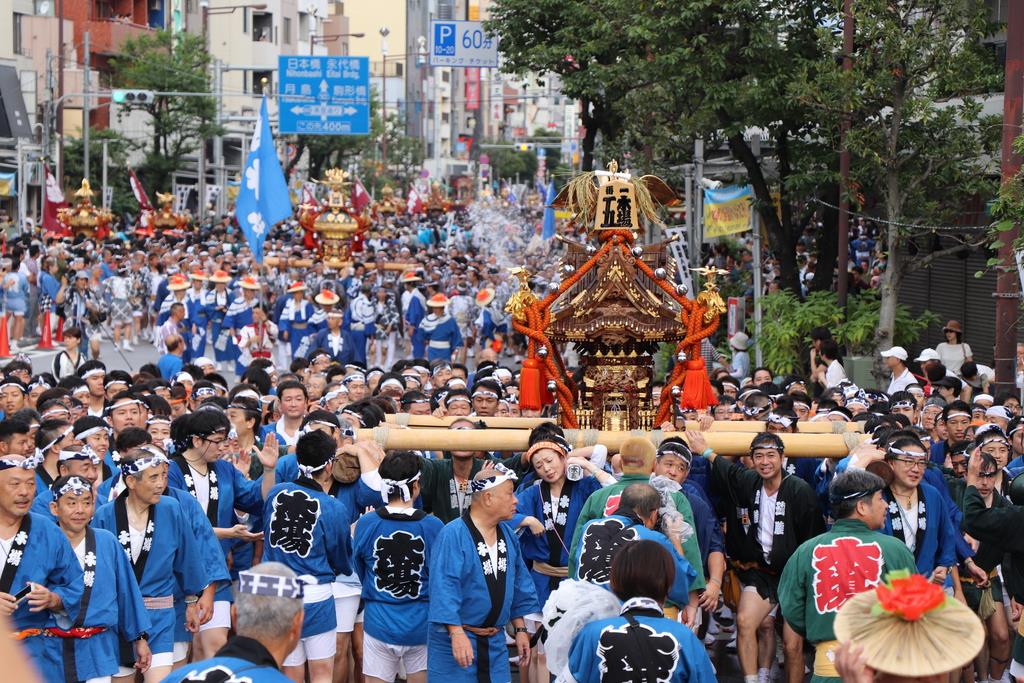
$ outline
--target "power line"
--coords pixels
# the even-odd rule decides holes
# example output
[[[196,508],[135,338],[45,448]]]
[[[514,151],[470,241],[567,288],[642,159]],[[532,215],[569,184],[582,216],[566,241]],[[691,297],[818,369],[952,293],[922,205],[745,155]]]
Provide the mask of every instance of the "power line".
[[[856,217],[863,218],[879,224],[926,231],[940,231],[963,232],[988,231],[991,226],[987,225],[962,226],[952,225],[928,225],[890,221],[878,217],[851,211],[849,211],[849,215]],[[831,209],[840,210],[840,207],[817,198],[812,198],[811,201]]]

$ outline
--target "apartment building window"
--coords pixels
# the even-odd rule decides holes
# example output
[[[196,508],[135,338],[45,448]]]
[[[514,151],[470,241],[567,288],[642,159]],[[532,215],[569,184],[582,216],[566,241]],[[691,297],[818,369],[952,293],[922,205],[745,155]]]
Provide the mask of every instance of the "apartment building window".
[[[443,124],[445,124],[449,123],[449,113],[447,112],[442,112],[441,116],[441,120]]]
[[[283,35],[282,42],[287,45],[291,44],[291,17],[284,17],[282,25],[282,31]]]
[[[112,0],[95,0],[94,10],[96,19],[104,20],[113,18],[115,15]]]
[[[273,15],[269,13],[256,13],[254,12],[252,16],[252,37],[254,42],[274,42],[273,27]]]
[[[258,95],[273,93],[273,85],[272,81],[273,71],[252,71],[252,92]],[[262,81],[266,78],[266,84]]]
[[[310,15],[305,12],[299,12],[298,17],[298,40],[301,42],[308,42],[310,34]]]
[[[442,82],[446,83],[450,82],[450,72],[447,70],[443,70],[441,74],[441,78]]]
[[[22,28],[24,15],[17,13],[13,13],[13,53],[20,55],[27,55],[26,47],[23,40],[23,32]]]

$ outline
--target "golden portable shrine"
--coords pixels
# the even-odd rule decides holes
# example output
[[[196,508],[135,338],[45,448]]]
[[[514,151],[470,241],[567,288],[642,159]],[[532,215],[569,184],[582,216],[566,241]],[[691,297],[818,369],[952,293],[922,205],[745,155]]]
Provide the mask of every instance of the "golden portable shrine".
[[[397,214],[405,213],[405,202],[395,196],[394,189],[389,185],[385,185],[381,191],[381,198],[374,202],[372,212],[375,219],[380,222],[385,222],[388,218],[392,218]]]
[[[74,197],[78,200],[75,206],[59,209],[57,219],[66,233],[74,236],[83,235],[87,238],[105,239],[109,232],[113,216],[111,212],[104,208],[95,206],[92,201],[92,197],[96,194],[92,190],[88,179],[83,179],[80,188],[74,193]]]
[[[587,244],[563,239],[569,247],[561,265],[562,283],[541,300],[530,291],[529,274],[523,268],[512,269],[520,287],[506,305],[515,329],[529,339],[520,382],[520,407],[537,410],[547,403],[557,402],[562,427],[608,431],[649,430],[676,416],[676,408],[701,411],[716,403],[700,351],[701,341],[713,333],[725,308],[711,273],[701,294],[692,300],[683,286],[674,283],[675,264],[665,241],[650,245],[638,244],[641,216],[657,222],[657,208],[678,201],[669,187],[655,175],[636,178],[621,172],[613,160],[607,172],[587,173],[573,179],[556,198],[551,206],[571,210],[575,220],[591,225]],[[656,406],[652,396],[654,357],[661,343],[675,343],[676,363]],[[556,344],[572,342],[579,353],[582,373],[580,385],[567,373]]]
[[[175,199],[175,194],[157,192],[156,195],[160,206],[152,212],[150,219],[150,226],[154,229],[163,232],[183,232],[187,230],[191,221],[191,216],[187,211],[175,212],[173,206]]]
[[[321,205],[307,203],[301,204],[298,216],[299,223],[306,232],[308,240],[317,250],[319,258],[329,267],[337,269],[351,261],[352,240],[357,236],[364,233],[369,229],[371,222],[370,216],[360,213],[352,206],[347,188],[351,184],[349,173],[337,168],[327,170],[323,183],[328,189],[327,201]]]

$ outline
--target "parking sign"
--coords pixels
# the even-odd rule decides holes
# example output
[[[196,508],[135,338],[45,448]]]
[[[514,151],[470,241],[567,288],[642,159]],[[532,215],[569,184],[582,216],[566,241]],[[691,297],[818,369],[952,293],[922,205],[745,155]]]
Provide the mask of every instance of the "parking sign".
[[[463,21],[432,21],[431,25],[430,66],[493,68],[498,68],[498,38],[486,33],[481,22]]]

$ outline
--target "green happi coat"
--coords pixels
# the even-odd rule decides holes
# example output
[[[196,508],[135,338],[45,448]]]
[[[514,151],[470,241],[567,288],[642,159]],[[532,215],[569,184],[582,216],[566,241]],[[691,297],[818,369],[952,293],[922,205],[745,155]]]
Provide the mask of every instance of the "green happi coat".
[[[791,557],[783,570],[779,590],[780,608],[787,623],[799,634],[812,643],[835,641],[833,626],[836,613],[850,597],[879,585],[888,572],[904,569],[917,574],[915,558],[902,541],[877,531],[871,531],[863,521],[848,518],[838,520],[830,531],[804,542]],[[827,677],[815,674],[811,680],[816,683],[839,682],[839,677]]]
[[[607,517],[612,512],[605,512],[610,498],[614,497],[614,508],[618,508],[618,499],[627,486],[637,483],[650,484],[649,474],[626,474],[616,483],[595,491],[587,500],[579,516],[574,532],[569,557],[575,557],[583,528],[589,521]],[[684,556],[696,573],[696,577],[690,584],[690,591],[700,591],[706,586],[696,532],[682,544]],[[678,492],[672,492],[672,496],[676,508],[692,528],[696,529],[691,506],[685,496]]]

